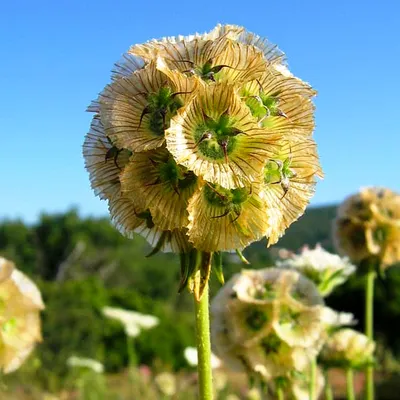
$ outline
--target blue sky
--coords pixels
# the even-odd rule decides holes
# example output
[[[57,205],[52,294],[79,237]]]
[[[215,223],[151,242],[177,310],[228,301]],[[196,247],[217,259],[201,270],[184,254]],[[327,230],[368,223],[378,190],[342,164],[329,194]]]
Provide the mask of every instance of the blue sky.
[[[75,204],[84,215],[106,215],[106,204],[95,197],[90,188],[81,153],[81,147],[92,116],[85,112],[86,107],[108,81],[113,65],[132,44],[164,36],[207,31],[220,22],[241,25],[277,44],[287,55],[290,68],[296,75],[309,82],[318,90],[315,135],[326,177],[318,186],[312,205],[338,202],[361,186],[382,184],[400,192],[399,167],[400,124],[399,120],[400,66],[399,24],[400,2],[396,1],[328,1],[236,2],[223,0],[197,2],[189,1],[76,1],[15,1],[2,2],[0,9],[0,48],[1,52],[0,75],[0,131],[2,148],[0,158],[0,218],[21,218],[32,223],[42,211],[50,212],[63,211]]]

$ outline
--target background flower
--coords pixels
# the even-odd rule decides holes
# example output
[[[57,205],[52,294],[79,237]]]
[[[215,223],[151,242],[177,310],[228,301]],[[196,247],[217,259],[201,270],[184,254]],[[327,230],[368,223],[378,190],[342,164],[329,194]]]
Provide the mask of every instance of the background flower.
[[[70,356],[67,361],[67,365],[70,367],[79,367],[88,368],[99,374],[104,372],[104,368],[103,364],[96,360],[90,358],[86,358],[74,356]]]
[[[356,267],[349,262],[348,258],[342,258],[335,254],[332,254],[323,249],[319,244],[313,250],[306,247],[304,247],[299,255],[291,255],[288,259],[277,262],[277,267],[294,269],[300,272],[316,284],[321,295],[324,297],[328,296],[337,286],[345,282],[351,274],[355,272]]]
[[[337,217],[334,224],[334,229],[335,233],[334,238],[338,249],[341,253],[349,256],[352,261],[359,263],[369,259],[376,260],[383,269],[400,262],[400,195],[385,188],[372,187],[361,189],[360,192],[346,199],[339,208],[337,213]]]
[[[295,371],[302,372],[316,355],[326,335],[327,325],[324,321],[325,305],[314,284],[295,271],[271,268],[260,270],[247,270],[233,276],[215,296],[211,305],[212,324],[211,328],[214,350],[229,368],[258,374],[267,380],[276,377],[288,376]]]
[[[9,373],[14,371],[19,368],[33,350],[37,342],[42,341],[40,318],[39,312],[44,309],[44,305],[40,292],[35,284],[24,274],[20,271],[16,269],[13,263],[1,257],[0,258],[0,275],[1,279],[0,284],[0,368],[5,373]]]
[[[332,334],[321,351],[320,358],[323,364],[329,367],[353,368],[355,369],[364,367],[373,362],[373,355],[375,348],[375,343],[369,339],[365,335],[351,329],[342,329]]]

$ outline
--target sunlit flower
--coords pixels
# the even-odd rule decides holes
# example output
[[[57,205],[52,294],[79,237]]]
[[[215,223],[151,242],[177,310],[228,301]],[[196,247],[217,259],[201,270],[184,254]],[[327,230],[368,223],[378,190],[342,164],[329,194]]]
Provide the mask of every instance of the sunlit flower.
[[[96,360],[90,358],[86,358],[74,356],[72,356],[67,359],[67,365],[70,367],[78,367],[87,368],[95,372],[100,374],[104,372],[104,368],[103,364]]]
[[[36,285],[24,274],[20,271],[16,269],[13,263],[1,257],[0,258],[0,369],[5,373],[9,373],[14,371],[20,367],[35,347],[36,343],[42,341],[39,311],[44,309],[44,306],[41,295]]]
[[[255,184],[244,188],[226,189],[218,185],[206,183],[192,197],[188,205],[189,217],[188,235],[195,248],[206,251],[231,250],[236,248],[240,249],[245,247],[254,241],[262,238],[270,226],[267,213],[267,206],[261,196],[260,186]]]
[[[184,353],[185,358],[189,365],[193,366],[197,366],[198,362],[197,349],[194,347],[189,347],[185,348]],[[211,368],[215,369],[220,367],[221,365],[221,361],[218,357],[213,354],[211,354]]]
[[[323,173],[320,166],[315,143],[313,139],[297,135],[283,141],[279,151],[269,158],[262,171],[263,194],[268,205],[268,214],[270,221],[270,227],[266,235],[268,239],[268,245],[275,244],[289,226],[303,214],[315,190],[315,181],[316,177],[323,178]]]
[[[140,334],[141,330],[145,330],[153,328],[159,324],[159,320],[156,316],[142,314],[134,311],[126,310],[118,308],[110,307],[104,307],[102,310],[103,314],[108,318],[116,320],[123,324],[125,332],[128,336],[135,337]]]
[[[99,114],[107,135],[116,147],[130,150],[135,152],[153,149],[161,146],[165,142],[164,131],[168,127],[171,116],[175,115],[177,110],[184,105],[185,100],[191,96],[192,88],[189,80],[185,79],[172,82],[161,72],[157,70],[154,63],[150,63],[145,67],[126,77],[116,80],[106,87],[99,97]]]
[[[355,320],[353,313],[342,312],[338,312],[326,306],[322,315],[322,321],[326,326],[328,331],[336,330],[341,327],[348,326],[352,326],[357,324],[357,320]]]
[[[165,230],[182,229],[188,225],[188,213],[187,209],[188,201],[198,186],[198,179],[194,173],[181,166],[177,165],[173,158],[165,148],[155,150],[143,153],[137,153],[132,156],[132,161],[125,169],[121,175],[122,192],[125,197],[136,199],[137,193],[141,193],[141,197],[136,200],[141,209],[148,209],[151,213],[154,224],[160,229]]]
[[[320,358],[322,363],[328,367],[357,368],[361,368],[368,364],[373,362],[373,355],[375,348],[375,343],[366,336],[365,335],[351,329],[342,329],[332,334],[321,351]]]
[[[245,186],[258,178],[266,158],[273,157],[279,144],[280,135],[270,131],[259,128],[255,119],[236,93],[234,85],[217,84],[210,86],[199,86],[198,95],[171,120],[171,126],[166,132],[167,147],[178,164],[182,164],[207,181],[229,189]]]
[[[318,244],[315,249],[311,250],[307,247],[303,248],[299,255],[293,255],[289,258],[285,260],[277,262],[278,267],[290,269],[294,269],[300,272],[316,284],[320,293],[323,297],[327,296],[332,292],[334,288],[345,282],[351,274],[355,272],[355,266],[351,264],[347,258],[342,258],[337,255],[329,253],[320,246]]]
[[[215,296],[211,305],[212,322],[211,329],[215,354],[234,370],[249,370],[257,373],[267,380],[272,377],[281,376],[295,370],[301,371],[308,366],[312,357],[315,357],[327,327],[324,318],[325,307],[315,285],[295,271],[272,268],[261,270],[247,270],[233,276]]]
[[[83,152],[92,187],[99,197],[107,201],[113,224],[128,238],[139,232],[154,247],[151,253],[171,251],[181,254],[182,287],[188,287],[199,299],[209,274],[213,252],[239,250],[266,236],[269,245],[276,243],[289,225],[302,215],[314,192],[316,177],[323,176],[312,134],[314,127],[314,106],[312,102],[315,92],[310,85],[293,76],[286,67],[284,54],[267,40],[236,25],[218,25],[208,33],[163,38],[132,46],[115,67],[111,81],[88,108],[94,115],[90,131],[86,136]],[[198,257],[207,261],[204,265],[195,264]]]
[[[172,374],[167,372],[165,372],[158,374],[155,378],[155,382],[157,386],[161,393],[167,396],[172,396],[176,393],[177,387],[176,377]]]
[[[105,133],[104,127],[98,114],[93,119],[91,125],[90,132],[86,135],[83,147],[83,154],[85,158],[85,165],[90,177],[91,186],[95,193],[102,199],[109,200],[120,193],[120,187],[119,174],[128,162],[132,153],[129,150],[119,149],[113,145],[111,141]]]
[[[337,211],[337,217],[335,223],[335,238],[336,244],[340,252],[349,256],[352,261],[359,263],[368,259],[377,260],[383,269],[400,262],[400,195],[385,188],[370,187],[362,190],[344,201]]]

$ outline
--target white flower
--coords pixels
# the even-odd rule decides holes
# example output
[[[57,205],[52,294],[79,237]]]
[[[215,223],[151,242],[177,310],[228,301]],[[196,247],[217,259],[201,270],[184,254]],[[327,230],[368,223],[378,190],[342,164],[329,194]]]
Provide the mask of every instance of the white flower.
[[[70,356],[67,361],[67,365],[70,367],[81,367],[90,369],[99,374],[104,372],[104,368],[103,364],[93,359],[89,358],[85,358],[74,356]]]
[[[197,366],[198,362],[197,348],[193,347],[188,347],[184,350],[184,354],[185,358],[189,365],[193,366]],[[216,356],[212,353],[211,356],[211,365],[212,369],[220,368],[221,364],[221,360]]]
[[[363,334],[351,329],[342,329],[332,334],[332,335],[327,341],[320,355],[322,362],[328,366],[360,368],[371,362],[373,358],[373,353],[375,349],[375,343]]]
[[[129,323],[124,326],[125,332],[128,337],[130,337],[134,338],[139,336],[141,332],[141,330],[139,326],[137,324],[133,323]]]
[[[351,274],[355,272],[356,267],[352,265],[347,257],[343,258],[335,254],[332,254],[323,249],[320,245],[317,245],[315,249],[312,250],[305,246],[299,255],[293,255],[289,258],[285,260],[276,262],[279,268],[294,269],[302,273],[316,284],[322,296],[325,297],[331,293],[335,287],[345,282]]]
[[[354,315],[351,313],[342,312],[338,312],[328,307],[325,307],[322,315],[322,319],[323,323],[327,325],[328,330],[330,330],[341,327],[346,326],[352,326],[357,324],[357,320],[354,319]]]
[[[170,373],[166,372],[165,372],[158,374],[155,378],[155,382],[158,388],[164,395],[169,396],[173,396],[176,392],[176,379],[174,375]]]
[[[137,337],[142,329],[151,329],[159,324],[159,319],[154,316],[142,314],[134,311],[126,310],[118,308],[110,307],[104,307],[102,311],[105,316],[111,319],[115,319],[123,324],[126,334],[131,337]]]
[[[261,270],[245,270],[230,279],[212,300],[211,309],[213,320],[211,327],[213,350],[223,360],[224,364],[237,371],[255,372],[265,380],[278,376],[284,376],[294,371],[300,371],[307,367],[311,357],[315,357],[321,342],[325,340],[327,325],[324,321],[324,303],[314,283],[296,271],[273,268],[268,268]]]

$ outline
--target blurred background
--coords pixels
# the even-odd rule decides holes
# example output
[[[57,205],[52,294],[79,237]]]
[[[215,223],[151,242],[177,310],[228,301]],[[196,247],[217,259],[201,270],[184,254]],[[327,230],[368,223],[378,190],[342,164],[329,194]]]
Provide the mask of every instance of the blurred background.
[[[363,186],[378,185],[400,192],[397,163],[400,140],[400,126],[397,118],[400,60],[398,19],[400,3],[393,1],[358,1],[348,2],[288,1],[281,3],[216,1],[203,3],[154,1],[150,4],[145,1],[16,1],[0,5],[0,78],[2,94],[0,98],[0,129],[2,148],[0,159],[0,255],[10,259],[39,284],[47,307],[43,315],[43,341],[28,362],[6,382],[5,398],[43,399],[47,392],[74,399],[76,377],[72,377],[65,360],[72,355],[97,359],[105,365],[110,393],[107,398],[131,398],[117,395],[127,372],[128,357],[123,327],[104,318],[100,310],[107,305],[135,310],[158,317],[161,324],[139,336],[135,342],[137,364],[148,367],[140,378],[163,371],[172,372],[191,388],[194,370],[183,357],[184,348],[195,345],[191,298],[187,293],[177,294],[179,272],[177,256],[166,254],[145,258],[150,249],[142,237],[126,240],[109,223],[106,204],[95,197],[90,187],[82,156],[82,144],[92,116],[84,111],[108,81],[113,65],[131,45],[155,38],[210,30],[218,23],[239,24],[275,43],[287,54],[290,69],[296,75],[309,82],[318,90],[315,135],[326,179],[319,183],[310,208],[276,245],[267,250],[265,241],[254,244],[244,251],[253,268],[262,268],[273,264],[281,248],[297,251],[305,244],[311,247],[318,243],[333,253],[331,226],[338,203]],[[375,326],[380,347],[379,358],[389,392],[393,392],[389,378],[397,373],[400,346],[400,270],[391,269],[386,280],[377,282]],[[363,326],[363,289],[351,279],[327,301],[333,308],[352,312]],[[226,280],[242,268],[238,257],[228,254],[223,257]],[[213,276],[210,293],[215,293],[219,285]],[[237,384],[235,389],[240,396],[242,388]]]

